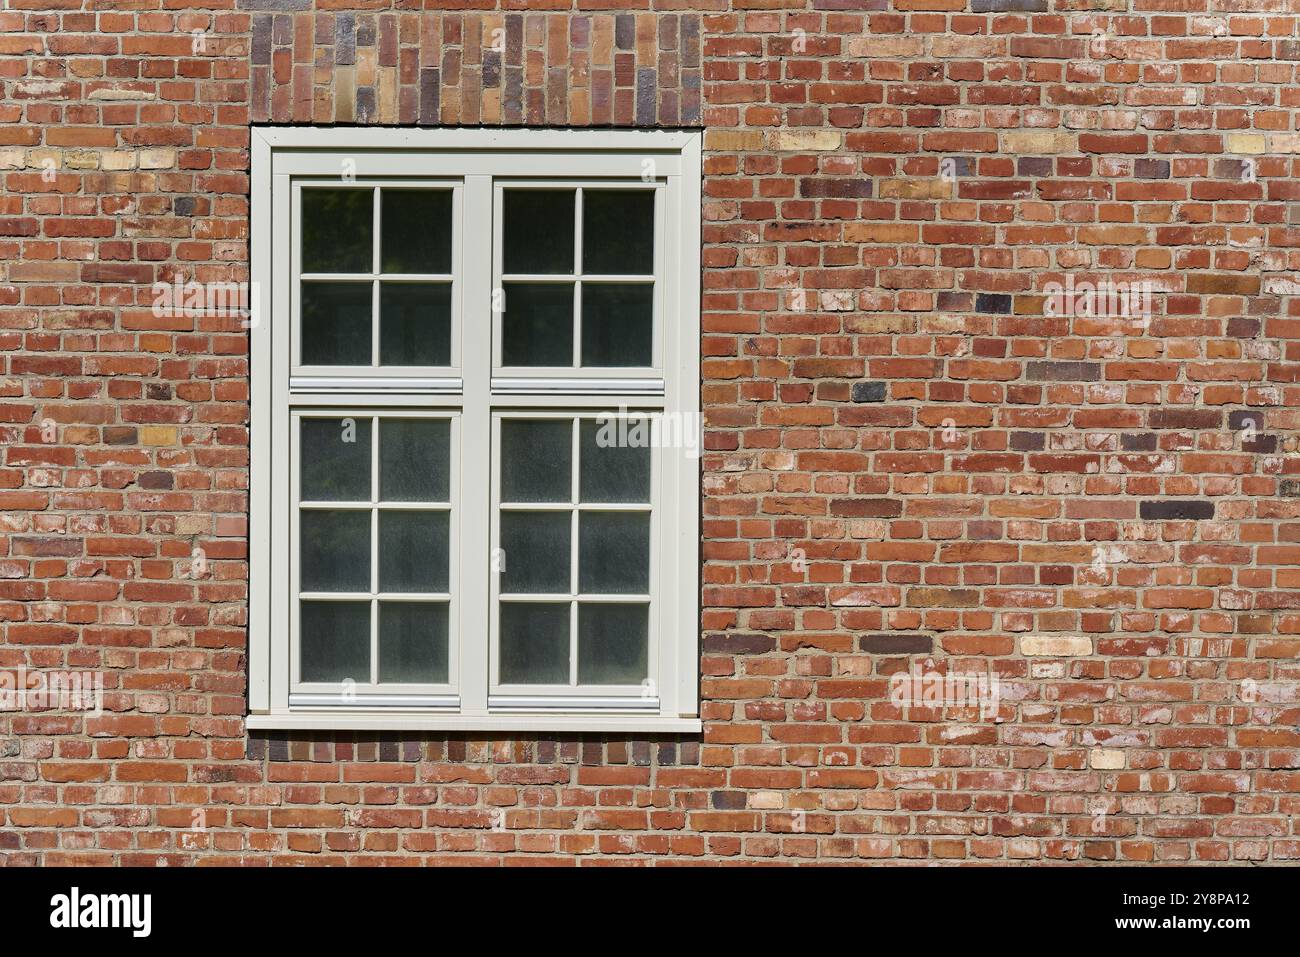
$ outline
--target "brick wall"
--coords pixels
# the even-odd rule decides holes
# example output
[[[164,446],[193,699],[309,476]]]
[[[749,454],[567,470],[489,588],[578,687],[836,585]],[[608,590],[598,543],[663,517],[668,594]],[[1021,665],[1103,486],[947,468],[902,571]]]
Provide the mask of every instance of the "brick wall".
[[[0,713],[0,854],[10,863],[188,863],[673,860],[1287,862],[1300,858],[1300,666],[1300,365],[1299,10],[1277,0],[669,0],[417,3],[395,0],[232,0],[206,7],[149,1],[11,0],[0,14],[0,505],[0,668],[89,668],[107,673],[106,714]],[[246,279],[250,122],[705,126],[703,709],[702,738],[251,735],[244,732],[248,337],[230,319],[157,319],[149,308],[156,279]],[[998,677],[997,721],[970,709],[896,706],[890,676],[913,669]],[[1151,313],[1125,317],[1061,307],[1049,284],[1147,283]]]

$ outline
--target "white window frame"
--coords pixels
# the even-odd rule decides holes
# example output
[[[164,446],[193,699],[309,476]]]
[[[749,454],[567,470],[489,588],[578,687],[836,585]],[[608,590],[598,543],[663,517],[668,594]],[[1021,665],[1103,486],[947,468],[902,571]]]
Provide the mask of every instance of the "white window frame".
[[[498,461],[494,445],[502,415],[579,416],[614,410],[672,414],[698,424],[700,411],[700,221],[701,133],[674,131],[252,128],[251,276],[249,649],[249,729],[516,731],[699,732],[699,459],[680,448],[652,448],[650,694],[630,695],[625,687],[604,696],[557,687],[496,687],[491,659],[498,578],[491,559],[497,533]],[[447,686],[403,686],[367,695],[339,696],[333,689],[294,685],[296,584],[288,549],[296,543],[295,422],[300,415],[421,415],[452,418],[451,668]],[[450,185],[453,190],[452,366],[445,368],[295,367],[290,353],[299,261],[288,223],[296,223],[301,184],[344,181],[349,173],[365,185]],[[566,187],[634,186],[656,191],[656,219],[653,366],[642,369],[502,368],[492,365],[501,319],[493,310],[493,290],[500,288],[500,188],[543,181]]]

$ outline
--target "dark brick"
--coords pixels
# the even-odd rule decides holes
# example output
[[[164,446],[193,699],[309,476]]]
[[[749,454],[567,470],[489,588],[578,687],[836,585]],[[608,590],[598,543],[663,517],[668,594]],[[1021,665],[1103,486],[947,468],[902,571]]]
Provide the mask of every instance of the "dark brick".
[[[830,507],[832,515],[843,517],[899,517],[902,512],[902,504],[900,500],[878,498],[874,499],[862,498],[832,500]]]
[[[710,796],[712,807],[717,810],[742,810],[747,807],[748,791],[713,791]]]
[[[1285,479],[1280,481],[1279,486],[1279,495],[1283,497],[1300,497],[1300,479]]]
[[[1017,160],[1016,175],[1030,177],[1042,177],[1051,176],[1053,169],[1053,160],[1049,157],[1019,157]]]
[[[971,13],[1030,12],[1046,12],[1048,8],[1048,0],[972,0]]]
[[[802,178],[800,182],[801,195],[807,198],[870,198],[872,194],[872,181],[868,179],[843,178],[839,179],[827,178]]]
[[[1156,159],[1136,159],[1134,167],[1134,177],[1141,179],[1170,179],[1171,161]]]
[[[1247,452],[1265,454],[1270,454],[1275,452],[1277,448],[1278,442],[1276,435],[1257,435],[1255,439],[1251,441],[1242,440],[1242,450]]]
[[[656,112],[656,96],[657,74],[656,70],[652,68],[639,68],[636,72],[636,95],[635,118],[638,125],[646,126],[654,124]]]
[[[932,651],[933,641],[932,636],[924,634],[884,633],[860,636],[858,644],[861,651],[874,654],[927,654]]]
[[[984,314],[1010,314],[1012,310],[1012,297],[1006,294],[978,293],[976,297],[975,311]]]
[[[489,49],[484,51],[483,55],[482,76],[482,84],[484,89],[494,89],[499,86],[501,80],[502,56],[499,51]]]
[[[174,488],[174,477],[172,473],[164,471],[150,471],[140,473],[137,479],[137,483],[141,488],[151,490],[165,490]]]
[[[138,434],[136,427],[112,426],[106,426],[103,430],[103,442],[108,445],[128,445],[137,443]]]
[[[972,175],[973,171],[972,160],[968,157],[945,157],[943,163],[943,168],[950,170],[952,175],[959,177]]]
[[[1214,518],[1215,507],[1213,502],[1202,500],[1184,500],[1180,501],[1144,501],[1140,503],[1140,517],[1144,520],[1201,520]]]
[[[1228,428],[1235,431],[1244,430],[1250,423],[1256,431],[1264,430],[1264,412],[1254,410],[1234,410],[1228,414]]]
[[[1234,338],[1254,338],[1258,336],[1262,327],[1261,322],[1258,318],[1246,317],[1237,317],[1228,320],[1227,332],[1228,336]]]
[[[1157,409],[1150,411],[1149,426],[1154,429],[1222,429],[1223,414],[1221,409],[1187,409],[1173,408],[1171,409]]]
[[[1121,448],[1128,452],[1148,452],[1155,451],[1157,447],[1157,436],[1153,433],[1139,433],[1135,434],[1121,434]]]
[[[1044,381],[1086,381],[1095,382],[1101,379],[1101,363],[1074,361],[1052,361],[1038,360],[1027,363],[1026,376],[1029,380]]]
[[[1039,451],[1045,448],[1046,437],[1044,433],[1024,432],[1016,432],[1010,434],[1009,447],[1012,451]]]
[[[289,12],[306,11],[312,9],[313,0],[237,0],[236,9],[244,11],[279,12]]]
[[[336,20],[337,37],[335,51],[335,61],[337,65],[343,66],[355,64],[356,30],[355,15],[351,13],[339,13]]]
[[[865,381],[853,383],[851,394],[852,401],[857,403],[880,402],[885,400],[887,392],[887,384],[882,381]]]
[[[703,643],[704,652],[712,654],[751,655],[763,654],[772,651],[775,647],[775,639],[769,636],[752,633],[729,633],[706,634]]]

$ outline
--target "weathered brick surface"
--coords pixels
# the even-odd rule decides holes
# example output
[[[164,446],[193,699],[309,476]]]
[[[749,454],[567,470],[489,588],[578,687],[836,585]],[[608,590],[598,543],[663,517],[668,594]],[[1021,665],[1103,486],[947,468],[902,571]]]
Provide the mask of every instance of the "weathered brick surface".
[[[672,860],[1293,862],[1300,857],[1300,447],[1300,159],[1300,15],[1285,4],[1081,4],[1052,0],[570,0],[449,3],[243,0],[218,5],[14,0],[0,14],[0,506],[0,666],[102,668],[110,685],[105,715],[0,714],[0,851],[10,863],[187,863]],[[245,733],[247,338],[235,320],[153,316],[150,283],[179,274],[206,282],[247,277],[249,123],[700,125],[706,129],[702,629],[702,738],[266,735]],[[901,709],[889,700],[890,675],[916,667],[998,674],[1003,684],[996,722],[971,710]],[[1153,315],[1142,320],[1047,308],[1051,283],[1150,283]]]

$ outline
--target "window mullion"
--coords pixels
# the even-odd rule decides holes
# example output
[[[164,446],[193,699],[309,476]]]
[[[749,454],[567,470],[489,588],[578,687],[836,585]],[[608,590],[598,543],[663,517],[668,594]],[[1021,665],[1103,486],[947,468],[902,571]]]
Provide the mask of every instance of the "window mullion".
[[[465,177],[461,238],[463,298],[461,322],[462,339],[463,401],[461,464],[462,489],[461,504],[461,528],[485,530],[491,527],[491,351],[493,266],[492,243],[492,176],[472,175]],[[482,534],[461,534],[459,555],[461,583],[460,622],[456,630],[462,715],[487,715],[490,650],[490,535]]]

